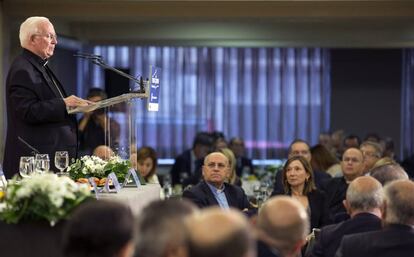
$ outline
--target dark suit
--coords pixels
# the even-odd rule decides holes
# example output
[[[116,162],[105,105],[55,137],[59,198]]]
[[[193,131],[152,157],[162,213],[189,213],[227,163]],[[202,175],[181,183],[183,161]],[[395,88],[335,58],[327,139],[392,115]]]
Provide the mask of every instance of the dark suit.
[[[247,168],[248,171],[248,175],[253,174],[254,174],[254,167],[251,159],[242,156],[236,159],[236,174],[238,177],[242,177],[244,175],[243,173],[243,169],[246,168]]]
[[[18,172],[18,165],[20,156],[32,155],[32,150],[17,139],[20,137],[40,152],[49,154],[51,162],[51,170],[54,170],[53,160],[55,151],[64,150],[69,151],[69,158],[76,158],[77,142],[77,125],[75,115],[68,115],[64,101],[62,97],[66,97],[66,93],[57,79],[50,70],[48,74],[42,59],[28,50],[23,50],[22,54],[16,57],[10,68],[6,82],[7,127],[7,134],[4,161],[4,168],[6,176],[9,178],[14,174]],[[57,86],[52,82],[52,78],[56,82]]]
[[[193,185],[197,184],[200,180],[202,176],[201,175],[201,168],[204,160],[195,160],[193,164],[191,155],[192,149],[188,149],[178,156],[176,158],[173,166],[170,171],[172,182],[173,185],[182,183],[183,187],[189,185]],[[192,169],[193,166],[193,171]]]
[[[327,194],[328,200],[329,211],[331,218],[334,222],[338,222],[337,218],[338,216],[346,213],[346,209],[343,205],[343,201],[346,197],[346,192],[349,184],[346,181],[344,177],[335,177],[328,181],[327,182],[327,183],[322,186],[322,190]]]
[[[273,248],[273,249],[269,247],[266,243],[260,240],[258,240],[257,243],[257,257],[282,257],[282,256],[278,250]]]
[[[353,234],[364,232],[372,231],[381,229],[381,219],[375,215],[368,213],[359,213],[350,219],[337,224],[330,225],[322,228],[317,239],[316,240],[314,245],[310,257],[334,257],[335,253],[337,250],[343,237],[343,236]]]
[[[193,202],[199,207],[202,208],[215,205],[219,205],[213,193],[205,181],[201,181],[201,182],[187,190],[184,191],[182,197],[187,198]],[[229,206],[242,210],[252,208],[242,188],[240,187],[225,183],[225,187],[224,192]]]
[[[307,196],[309,204],[310,212],[310,229],[315,228],[320,228],[331,223],[331,220],[329,216],[328,205],[327,198],[324,192],[317,189],[309,193]],[[286,195],[290,195],[289,193]],[[284,194],[279,194],[282,195]]]
[[[410,257],[414,255],[414,229],[411,227],[406,225],[392,224],[393,225],[388,225],[382,230],[357,234],[345,236],[342,241],[340,246],[335,256],[352,257]]]

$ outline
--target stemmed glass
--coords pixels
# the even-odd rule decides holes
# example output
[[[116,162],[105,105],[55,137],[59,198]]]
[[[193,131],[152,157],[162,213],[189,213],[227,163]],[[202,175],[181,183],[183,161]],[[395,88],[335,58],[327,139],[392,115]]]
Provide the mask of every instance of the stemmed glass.
[[[19,168],[19,172],[22,178],[26,178],[30,177],[34,170],[34,157],[32,156],[21,156],[20,159]]]
[[[67,175],[67,173],[63,172],[68,166],[69,164],[69,156],[67,151],[56,151],[55,154],[54,163],[56,168],[60,170],[61,171],[57,174],[60,176]]]
[[[47,154],[36,154],[35,159],[35,171],[39,173],[41,173],[48,172],[50,168],[50,162],[49,155]]]

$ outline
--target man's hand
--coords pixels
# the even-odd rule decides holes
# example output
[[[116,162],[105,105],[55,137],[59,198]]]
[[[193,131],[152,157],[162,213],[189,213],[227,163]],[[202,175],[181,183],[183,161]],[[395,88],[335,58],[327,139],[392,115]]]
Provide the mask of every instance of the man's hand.
[[[93,104],[94,104],[94,102],[83,99],[78,97],[74,95],[72,95],[63,99],[67,107],[72,107],[87,106]]]

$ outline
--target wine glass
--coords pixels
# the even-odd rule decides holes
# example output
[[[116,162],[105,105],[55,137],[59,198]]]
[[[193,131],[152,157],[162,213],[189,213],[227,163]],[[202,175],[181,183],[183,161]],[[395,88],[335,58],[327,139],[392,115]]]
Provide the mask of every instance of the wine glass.
[[[26,178],[30,177],[33,172],[34,168],[34,157],[32,156],[21,156],[20,159],[19,168],[19,172],[22,178]]]
[[[35,170],[37,173],[41,173],[48,172],[50,168],[50,162],[49,155],[47,154],[36,154],[35,159]]]
[[[55,154],[54,163],[56,168],[60,170],[60,171],[58,174],[59,176],[68,175],[64,172],[63,171],[68,167],[69,163],[69,156],[67,151],[56,151]]]

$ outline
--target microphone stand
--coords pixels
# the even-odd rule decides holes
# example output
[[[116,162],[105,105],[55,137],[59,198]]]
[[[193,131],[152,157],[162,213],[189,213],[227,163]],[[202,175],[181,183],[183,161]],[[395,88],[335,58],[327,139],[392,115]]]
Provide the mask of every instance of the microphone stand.
[[[83,53],[79,53],[74,55],[74,56],[79,57],[85,59],[91,60],[92,63],[104,68],[104,69],[108,69],[115,72],[120,75],[129,79],[133,81],[139,85],[139,90],[137,91],[132,91],[135,93],[145,93],[145,87],[144,82],[141,75],[138,79],[113,67],[110,66],[103,61],[102,56],[98,55]]]

